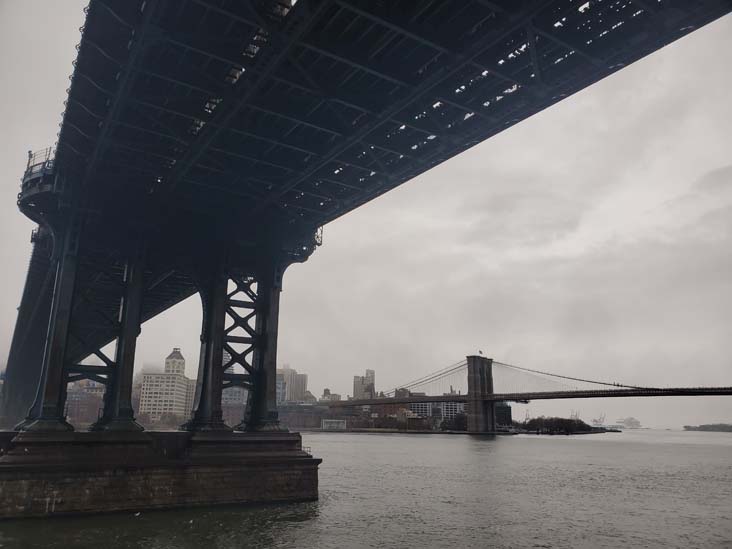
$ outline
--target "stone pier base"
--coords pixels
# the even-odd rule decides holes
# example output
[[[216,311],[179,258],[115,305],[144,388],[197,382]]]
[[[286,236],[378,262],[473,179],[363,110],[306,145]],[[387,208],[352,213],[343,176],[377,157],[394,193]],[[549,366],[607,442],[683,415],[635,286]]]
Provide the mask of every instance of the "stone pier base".
[[[318,499],[318,465],[322,462],[303,451],[299,433],[220,433],[154,432],[132,433],[76,432],[64,433],[0,432],[0,518],[26,517],[141,510],[203,505],[301,501]]]

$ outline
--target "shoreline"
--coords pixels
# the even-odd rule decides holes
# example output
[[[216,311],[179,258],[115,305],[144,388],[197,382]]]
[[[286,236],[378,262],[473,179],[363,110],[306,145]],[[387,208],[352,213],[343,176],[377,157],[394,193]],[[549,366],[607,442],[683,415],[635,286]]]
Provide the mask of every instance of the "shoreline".
[[[499,431],[488,433],[470,433],[466,431],[450,431],[414,430],[385,429],[375,428],[369,428],[337,430],[332,430],[312,429],[300,429],[299,433],[354,433],[377,434],[393,434],[426,435],[448,434],[449,435],[473,435],[482,436],[486,435],[497,436],[529,435],[538,436],[556,436],[585,435],[609,433],[621,433],[621,430],[611,429],[583,431],[568,433],[559,432],[555,433],[540,433],[529,431]]]

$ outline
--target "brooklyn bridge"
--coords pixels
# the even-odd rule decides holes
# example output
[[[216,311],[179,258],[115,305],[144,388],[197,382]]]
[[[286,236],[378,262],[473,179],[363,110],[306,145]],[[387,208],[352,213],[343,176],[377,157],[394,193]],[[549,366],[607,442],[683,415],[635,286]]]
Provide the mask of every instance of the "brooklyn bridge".
[[[370,398],[328,402],[330,408],[349,408],[390,404],[403,405],[422,403],[458,402],[467,404],[468,432],[476,434],[495,433],[497,429],[495,407],[497,402],[518,402],[527,403],[533,400],[553,400],[595,398],[695,396],[711,396],[732,395],[732,386],[720,387],[657,387],[628,385],[623,383],[585,379],[499,362],[480,355],[470,355],[464,360],[401,385],[383,394]],[[456,387],[466,388],[466,392],[456,391]]]
[[[279,427],[275,395],[279,300],[285,268],[308,259],[320,244],[323,225],[731,11],[730,0],[578,0],[369,2],[364,0],[90,0],[57,142],[47,150],[30,154],[17,199],[19,211],[38,225],[9,356],[2,402],[2,420],[11,430],[1,433],[0,516],[24,516],[199,504],[316,499],[318,459],[303,451],[299,435]],[[146,433],[133,417],[131,390],[136,344],[141,324],[194,294],[200,295],[203,319],[195,405],[190,420],[176,433]],[[67,385],[88,378],[105,385],[104,410],[91,432],[75,432],[64,415]],[[250,397],[238,426],[226,425],[222,419],[221,390],[232,385],[246,388]],[[479,391],[467,394],[478,402],[543,398],[531,393],[492,394],[483,366],[472,372]],[[487,409],[475,430],[485,430]],[[646,394],[653,389],[617,388],[623,390]]]

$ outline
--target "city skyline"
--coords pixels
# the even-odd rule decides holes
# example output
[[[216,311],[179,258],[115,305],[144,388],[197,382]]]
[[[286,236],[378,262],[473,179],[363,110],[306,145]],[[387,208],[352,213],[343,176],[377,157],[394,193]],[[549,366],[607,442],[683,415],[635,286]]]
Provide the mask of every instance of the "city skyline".
[[[443,402],[435,404],[412,404],[406,405],[409,410],[423,417],[426,411],[436,406],[442,409],[442,417],[451,418],[457,413],[464,413],[465,408],[463,403],[447,403]],[[588,423],[596,422],[598,416],[603,418],[607,415],[604,410],[596,415],[583,409],[582,402],[574,401],[568,401],[557,404],[557,409],[567,408],[561,414],[574,416]],[[514,418],[520,418],[539,417],[544,415],[542,408],[546,406],[546,402],[537,401],[533,406],[529,403],[513,402],[509,406],[515,410]],[[288,370],[298,375],[305,376],[305,392],[309,393],[315,397],[316,401],[310,404],[322,403],[322,398],[317,395],[324,395],[324,391],[329,391],[341,398],[341,394],[331,390],[330,387],[335,385],[326,381],[326,385],[320,390],[307,388],[307,373],[300,373],[289,363],[283,363],[277,369],[277,377],[281,376],[284,369]],[[144,373],[154,373],[163,372],[164,365],[160,368],[148,362],[141,370],[136,372],[136,378],[141,378]],[[350,393],[343,393],[343,400],[363,398],[374,398],[381,392],[374,387],[373,397],[367,394],[356,395],[355,390]],[[353,376],[354,390],[357,378],[365,382],[368,378],[374,384],[375,370],[367,369],[365,376]],[[288,398],[284,394],[282,399],[278,397],[278,404],[302,403],[304,399]],[[634,420],[631,406],[628,411],[624,411],[621,415]],[[175,347],[173,351],[182,353],[182,347]],[[442,395],[458,393],[451,387],[449,392]],[[195,371],[190,379],[195,380]],[[397,386],[386,390],[397,389]]]

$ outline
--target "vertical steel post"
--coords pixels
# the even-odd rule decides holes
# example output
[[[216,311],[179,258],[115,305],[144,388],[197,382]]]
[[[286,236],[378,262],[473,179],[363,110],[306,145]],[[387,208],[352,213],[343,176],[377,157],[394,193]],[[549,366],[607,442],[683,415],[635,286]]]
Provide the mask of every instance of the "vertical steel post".
[[[81,222],[78,216],[72,216],[62,235],[61,251],[58,260],[48,329],[44,352],[42,376],[34,403],[27,419],[18,429],[30,431],[72,431],[73,427],[66,421],[64,411],[66,396],[66,378],[64,370],[65,358],[76,278],[78,258],[79,237]]]
[[[192,419],[181,427],[185,430],[196,431],[214,431],[231,430],[224,424],[222,411],[223,369],[223,347],[227,301],[227,292],[228,278],[223,260],[218,261],[205,276],[199,278],[198,286],[202,302],[203,316],[197,394],[197,405]]]
[[[132,403],[132,387],[135,355],[137,339],[140,333],[141,314],[144,291],[144,262],[140,253],[128,260],[125,269],[125,282],[124,295],[121,302],[119,319],[120,329],[115,352],[115,370],[110,374],[104,397],[104,408],[102,417],[90,430],[121,431],[140,431],[144,428],[135,421]]]
[[[254,377],[252,385],[252,400],[251,413],[248,423],[242,422],[236,429],[255,431],[282,431],[286,430],[280,425],[278,417],[276,395],[276,377],[278,326],[282,271],[279,265],[273,263],[260,272],[257,279],[257,286],[258,292],[256,329],[258,340],[254,354]]]

